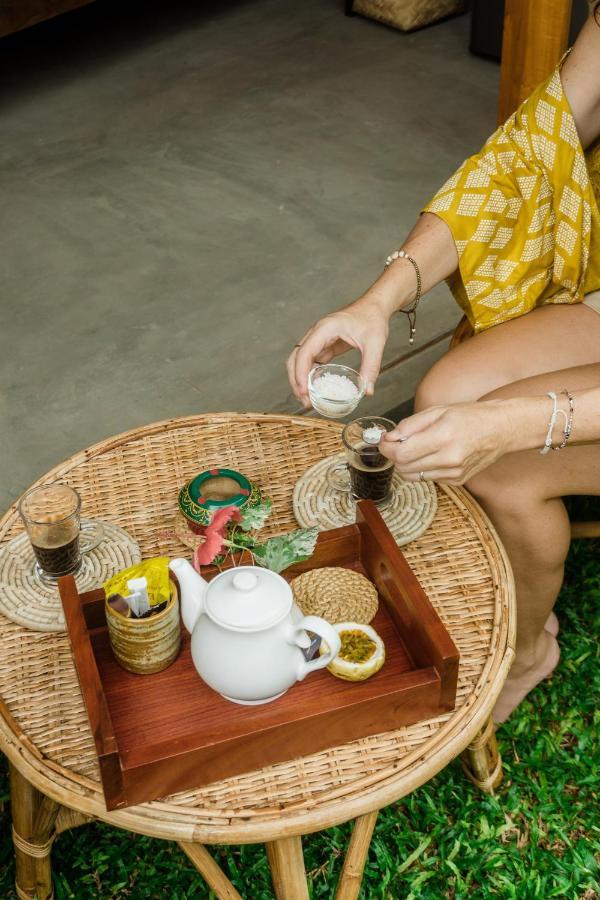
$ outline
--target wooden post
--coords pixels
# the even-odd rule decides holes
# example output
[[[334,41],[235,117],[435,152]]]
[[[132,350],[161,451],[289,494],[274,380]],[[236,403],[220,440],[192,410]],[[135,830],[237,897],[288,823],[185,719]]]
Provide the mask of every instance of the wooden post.
[[[571,16],[572,0],[506,0],[504,21],[498,120],[499,124],[503,123],[538,84],[548,77],[566,48]]]
[[[44,824],[52,829],[54,810],[52,805],[44,806],[39,821],[37,817],[41,802],[41,794],[10,764],[10,785],[13,834],[16,862],[16,886],[18,896],[22,898],[30,897],[39,900],[50,900],[53,896],[50,856],[51,838],[49,833],[44,833]]]
[[[461,758],[463,769],[468,778],[482,791],[492,795],[503,779],[502,762],[498,749],[493,722],[491,716],[484,726],[471,743],[462,753]]]
[[[291,837],[277,840],[266,844],[267,854],[270,866],[275,894],[277,900],[308,900],[309,896],[307,885],[301,837]]]
[[[374,829],[378,815],[377,811],[356,818],[353,830],[336,894],[336,900],[357,900],[361,887],[364,869],[368,854]]]
[[[209,852],[204,845],[180,841],[179,845],[203,877],[206,882],[220,900],[244,900]]]

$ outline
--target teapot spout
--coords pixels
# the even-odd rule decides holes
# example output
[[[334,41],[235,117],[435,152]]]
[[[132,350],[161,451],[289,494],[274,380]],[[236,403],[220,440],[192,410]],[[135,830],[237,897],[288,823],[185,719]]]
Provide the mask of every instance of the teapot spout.
[[[188,561],[182,558],[175,558],[170,561],[169,567],[178,580],[180,590],[181,612],[183,622],[188,631],[192,633],[197,622],[204,610],[204,596],[208,583],[199,575]]]

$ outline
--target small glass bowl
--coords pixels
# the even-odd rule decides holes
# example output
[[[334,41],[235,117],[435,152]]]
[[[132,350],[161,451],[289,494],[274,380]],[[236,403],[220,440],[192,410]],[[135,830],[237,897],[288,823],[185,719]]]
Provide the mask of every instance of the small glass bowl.
[[[366,384],[361,378],[358,372],[347,366],[336,364],[325,364],[313,367],[308,376],[308,391],[313,408],[322,415],[331,418],[342,418],[350,414],[355,410],[365,394]],[[356,396],[349,400],[345,399],[328,398],[318,391],[318,380],[326,374],[345,376],[356,386],[358,392]]]

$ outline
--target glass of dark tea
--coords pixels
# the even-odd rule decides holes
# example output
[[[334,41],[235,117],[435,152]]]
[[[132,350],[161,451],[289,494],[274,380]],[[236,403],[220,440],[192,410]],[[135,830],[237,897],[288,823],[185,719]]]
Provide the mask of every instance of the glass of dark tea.
[[[392,430],[397,426],[393,421],[380,417],[365,416],[354,420],[345,426],[342,437],[347,463],[333,467],[329,474],[329,484],[338,490],[349,491],[356,500],[369,499],[381,506],[390,500],[394,463],[379,452],[379,443],[384,433]]]
[[[81,500],[77,492],[66,484],[54,483],[33,488],[22,497],[19,506],[19,511],[28,533],[36,558],[38,575],[45,580],[53,581],[64,575],[76,573],[81,566],[81,552],[80,541],[81,521],[80,516]]]

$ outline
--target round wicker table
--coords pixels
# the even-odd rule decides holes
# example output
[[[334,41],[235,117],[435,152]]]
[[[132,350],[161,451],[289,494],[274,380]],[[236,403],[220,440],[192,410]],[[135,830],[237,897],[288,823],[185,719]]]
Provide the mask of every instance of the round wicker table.
[[[137,833],[177,841],[219,897],[240,897],[204,845],[265,842],[277,898],[308,898],[300,836],[352,819],[356,820],[337,894],[343,900],[357,897],[378,809],[416,789],[462,752],[466,774],[485,791],[493,791],[502,773],[489,715],[512,662],[515,621],[513,580],[505,554],[485,515],[464,490],[438,486],[438,513],[426,534],[402,549],[461,652],[456,709],[439,717],[135,807],[109,813],[104,804],[94,746],[66,634],[32,632],[0,616],[0,748],[9,759],[18,897],[45,900],[53,895],[49,852],[57,834],[95,818]],[[171,528],[179,486],[201,469],[220,465],[243,471],[265,489],[275,502],[269,533],[293,529],[292,492],[296,479],[320,458],[339,450],[340,425],[321,420],[257,414],[214,414],[170,420],[137,429],[89,447],[50,471],[39,483],[60,479],[73,485],[82,495],[85,515],[120,524],[139,542],[144,556],[186,553]],[[15,505],[0,519],[0,543],[13,538],[21,529]]]

